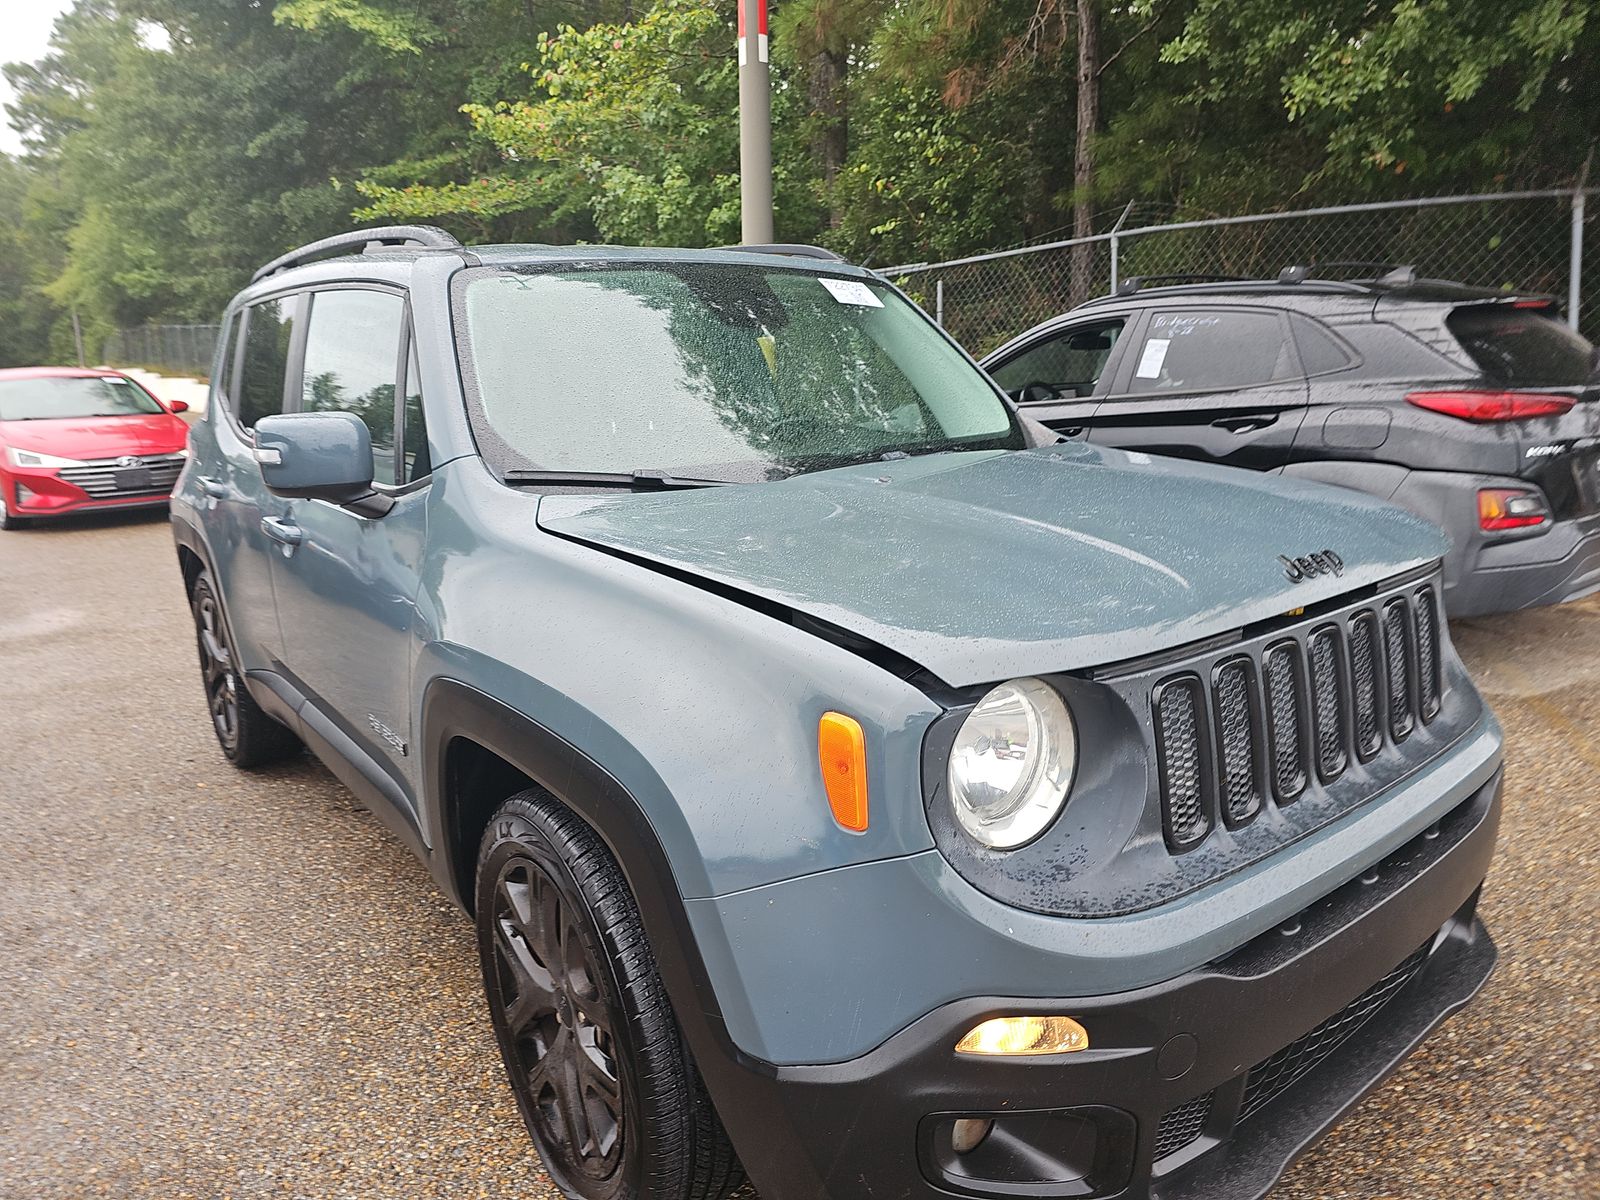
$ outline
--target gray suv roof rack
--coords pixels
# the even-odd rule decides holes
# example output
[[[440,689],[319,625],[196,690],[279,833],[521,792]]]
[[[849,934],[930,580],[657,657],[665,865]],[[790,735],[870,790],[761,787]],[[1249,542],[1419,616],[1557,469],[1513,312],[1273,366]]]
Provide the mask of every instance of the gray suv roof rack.
[[[1246,282],[1242,277],[1227,275],[1195,273],[1177,273],[1173,274],[1128,277],[1118,282],[1114,294],[1118,296],[1132,295],[1148,287],[1178,284],[1238,282]]]
[[[346,232],[311,242],[270,261],[251,276],[251,283],[334,251],[409,246],[436,249],[460,250],[464,248],[459,240],[442,228],[420,225],[395,225]]]
[[[766,244],[749,244],[725,246],[720,249],[812,258],[836,262],[846,261],[842,256],[823,247],[807,244],[770,243]]]

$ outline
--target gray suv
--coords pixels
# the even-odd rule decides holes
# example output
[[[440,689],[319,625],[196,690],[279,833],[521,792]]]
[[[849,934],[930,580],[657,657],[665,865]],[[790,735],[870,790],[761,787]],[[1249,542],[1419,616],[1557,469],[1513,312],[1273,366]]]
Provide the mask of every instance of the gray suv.
[[[1441,533],[1413,515],[1349,491],[1045,437],[910,301],[873,274],[801,246],[702,251],[461,245],[435,228],[396,227],[328,238],[267,265],[227,309],[211,401],[172,504],[209,710],[224,754],[245,769],[308,746],[407,843],[475,922],[489,1012],[524,1120],[554,1180],[584,1200],[721,1198],[748,1173],[766,1200],[861,1197],[1254,1197],[1485,982],[1495,950],[1475,911],[1499,822],[1502,735],[1454,655],[1440,608]]]

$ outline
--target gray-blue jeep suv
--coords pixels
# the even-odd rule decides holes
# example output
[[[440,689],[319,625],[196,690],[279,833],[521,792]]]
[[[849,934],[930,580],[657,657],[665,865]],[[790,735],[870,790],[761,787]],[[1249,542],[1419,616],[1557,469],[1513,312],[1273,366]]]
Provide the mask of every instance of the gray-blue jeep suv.
[[[1420,518],[1347,490],[1046,438],[913,303],[871,273],[798,246],[699,251],[463,245],[428,227],[387,227],[317,242],[266,266],[227,309],[208,413],[195,427],[172,513],[211,715],[225,755],[246,768],[307,745],[428,864],[442,889],[474,915],[492,1023],[525,1123],[558,1186],[584,1200],[684,1200],[727,1195],[746,1171],[766,1200],[880,1197],[1254,1197],[1484,983],[1495,949],[1474,912],[1498,826],[1502,736],[1452,651],[1438,592],[1444,538]]]

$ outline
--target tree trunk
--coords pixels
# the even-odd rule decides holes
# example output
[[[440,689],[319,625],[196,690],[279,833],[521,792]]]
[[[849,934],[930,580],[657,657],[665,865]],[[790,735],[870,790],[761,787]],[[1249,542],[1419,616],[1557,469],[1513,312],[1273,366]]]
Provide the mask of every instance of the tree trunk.
[[[1074,169],[1073,236],[1078,238],[1092,235],[1092,195],[1095,179],[1094,139],[1098,128],[1100,103],[1099,86],[1100,54],[1097,0],[1076,0],[1077,34],[1077,91]],[[1086,244],[1072,247],[1069,292],[1070,303],[1075,306],[1090,298],[1096,283],[1094,268],[1096,244]]]
[[[829,223],[831,228],[839,228],[843,216],[833,190],[835,180],[844,163],[848,146],[848,128],[845,86],[847,60],[845,52],[823,48],[811,60],[808,84],[808,97],[815,122],[811,150],[821,169],[823,183],[829,199]]]

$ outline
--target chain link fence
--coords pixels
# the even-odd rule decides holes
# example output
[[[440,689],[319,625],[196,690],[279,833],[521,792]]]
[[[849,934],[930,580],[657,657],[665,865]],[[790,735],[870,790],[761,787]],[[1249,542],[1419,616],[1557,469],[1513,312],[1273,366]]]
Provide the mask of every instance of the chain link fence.
[[[103,345],[102,362],[111,366],[144,368],[169,376],[191,376],[201,378],[209,377],[221,326],[214,324],[148,324],[140,327],[119,330],[108,337]]]
[[[1126,227],[1131,204],[1111,232],[938,263],[910,264],[879,271],[900,285],[974,354],[984,354],[1011,336],[1133,277],[1189,275],[1272,279],[1287,265],[1304,265],[1333,278],[1372,277],[1390,266],[1413,265],[1420,276],[1454,280],[1473,285],[1551,293],[1563,299],[1575,324],[1593,335],[1600,323],[1600,270],[1582,274],[1582,235],[1588,220],[1584,189],[1441,197]]]

